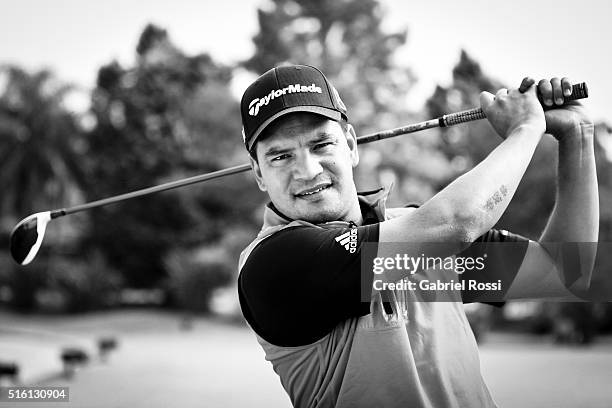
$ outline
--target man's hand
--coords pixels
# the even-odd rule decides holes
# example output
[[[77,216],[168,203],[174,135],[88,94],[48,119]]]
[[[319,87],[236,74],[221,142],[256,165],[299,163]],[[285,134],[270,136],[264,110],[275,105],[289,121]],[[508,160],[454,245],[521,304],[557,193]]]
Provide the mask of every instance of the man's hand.
[[[488,92],[481,92],[480,97],[481,107],[485,113],[489,121],[498,134],[505,139],[517,129],[522,127],[529,128],[536,134],[540,136],[544,133],[546,124],[543,109],[536,96],[536,92],[535,81],[530,78],[525,78],[522,83],[520,89],[500,89],[495,96]]]
[[[593,122],[583,105],[577,101],[568,101],[565,106],[561,106],[564,102],[564,96],[570,96],[572,91],[571,81],[566,77],[560,79],[555,77],[549,80],[545,79],[540,80],[537,86],[541,94],[545,107],[546,133],[548,133],[560,141],[569,137],[578,137],[583,134],[582,127],[593,127]],[[523,90],[522,84],[519,90]]]

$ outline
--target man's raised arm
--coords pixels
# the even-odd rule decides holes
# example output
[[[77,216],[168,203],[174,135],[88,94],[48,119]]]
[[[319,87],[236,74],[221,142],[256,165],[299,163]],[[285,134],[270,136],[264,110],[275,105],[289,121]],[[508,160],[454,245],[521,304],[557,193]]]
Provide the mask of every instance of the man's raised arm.
[[[494,129],[505,140],[474,168],[454,181],[419,208],[407,215],[380,223],[380,242],[409,242],[414,244],[414,251],[430,256],[448,256],[458,252],[493,227],[506,209],[520,182],[545,129],[544,112],[536,97],[534,82],[531,78],[525,78],[521,86],[526,91],[501,89],[495,96],[486,92],[481,93],[481,105]],[[403,270],[387,274],[384,279],[388,281],[397,281],[404,276]],[[443,249],[439,246],[435,246],[437,253],[432,253],[433,247],[427,244],[437,242],[454,243]],[[380,246],[379,256],[393,255],[384,253],[384,246]]]
[[[595,159],[594,154],[594,125],[581,103],[573,101],[561,108],[550,110],[545,113],[547,131],[558,140],[558,168],[556,202],[547,224],[538,242],[530,242],[526,257],[514,283],[507,294],[508,298],[522,298],[547,297],[571,299],[576,298],[588,299],[586,292],[589,286],[597,249],[599,216],[599,201]],[[554,78],[549,81],[541,80],[538,86],[545,102],[550,101],[548,106],[552,106],[562,99],[561,93],[567,95],[572,91],[569,79]]]

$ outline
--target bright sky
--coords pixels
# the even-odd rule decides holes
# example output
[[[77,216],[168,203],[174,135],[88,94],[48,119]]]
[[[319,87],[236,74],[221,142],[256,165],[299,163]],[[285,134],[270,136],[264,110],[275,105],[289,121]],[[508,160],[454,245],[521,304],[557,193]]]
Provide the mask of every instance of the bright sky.
[[[590,91],[588,105],[594,117],[612,122],[612,108],[605,95],[612,95],[612,83],[607,78],[611,57],[609,42],[612,38],[612,26],[608,21],[612,8],[606,0],[586,0],[579,2],[564,0],[516,0],[507,2],[435,0],[412,2],[397,0],[382,0],[389,16],[386,22],[391,28],[406,26],[409,30],[408,44],[397,57],[415,70],[419,80],[408,107],[418,109],[437,83],[444,85],[450,81],[452,66],[457,62],[460,48],[464,48],[480,62],[487,73],[509,84],[518,84],[523,76],[530,75],[535,77],[568,76],[576,82],[587,81]],[[52,68],[60,78],[89,89],[93,84],[98,67],[114,59],[127,66],[133,62],[136,43],[139,35],[149,21],[167,29],[174,43],[188,53],[209,52],[218,60],[229,63],[249,57],[253,49],[250,37],[257,31],[256,7],[266,4],[266,0],[230,0],[216,1],[178,0],[108,0],[104,1],[58,0],[51,2],[43,0],[0,1],[0,62],[13,62],[31,69]],[[237,82],[235,91],[240,92],[244,84]]]

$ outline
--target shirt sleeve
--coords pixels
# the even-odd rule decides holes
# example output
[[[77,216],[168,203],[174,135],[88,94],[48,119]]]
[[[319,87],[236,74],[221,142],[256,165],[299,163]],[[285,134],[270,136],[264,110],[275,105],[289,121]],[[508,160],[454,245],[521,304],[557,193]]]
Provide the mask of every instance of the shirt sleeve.
[[[475,241],[464,251],[457,255],[457,257],[480,259],[483,269],[472,269],[460,274],[460,280],[465,282],[462,297],[464,303],[481,302],[496,305],[503,301],[506,293],[517,275],[522,264],[529,244],[529,239],[517,234],[502,230],[493,229],[484,234]],[[480,284],[479,288],[470,287],[470,283]]]
[[[262,241],[251,253],[241,271],[238,283],[239,297],[243,314],[255,332],[269,342],[281,346],[296,346],[309,344],[321,338],[344,320],[369,314],[370,303],[361,301],[361,288],[372,285],[373,273],[361,270],[363,243],[379,241],[379,223],[359,227],[340,229],[326,229],[318,227],[302,226],[287,228]],[[371,264],[372,260],[362,260]]]

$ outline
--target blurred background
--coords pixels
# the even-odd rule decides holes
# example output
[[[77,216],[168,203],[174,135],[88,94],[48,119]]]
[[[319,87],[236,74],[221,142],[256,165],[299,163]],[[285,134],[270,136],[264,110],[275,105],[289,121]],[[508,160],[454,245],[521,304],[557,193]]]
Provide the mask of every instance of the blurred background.
[[[62,218],[48,226],[44,244],[35,261],[26,267],[16,266],[8,252],[9,233],[19,220],[35,212],[65,207],[247,162],[241,141],[238,99],[251,80],[271,67],[288,62],[318,65],[338,89],[359,135],[386,129],[479,105],[478,93],[518,85],[523,76],[543,77],[564,76],[588,83],[591,95],[585,103],[596,120],[596,151],[601,209],[600,240],[603,249],[612,238],[612,115],[609,102],[612,86],[607,76],[612,57],[601,49],[603,39],[612,37],[607,2],[517,1],[504,4],[476,1],[465,4],[450,1],[404,2],[397,0],[226,0],[222,2],[166,1],[47,2],[31,0],[0,4],[0,196],[0,268],[0,384],[70,385],[72,406],[245,406],[285,407],[291,405],[240,313],[235,289],[238,254],[258,232],[266,199],[247,173]],[[610,303],[511,302],[500,308],[470,304],[466,309],[481,346],[483,373],[499,406],[612,407],[612,392],[606,384],[612,376],[612,308]],[[361,147],[357,183],[362,191],[393,183],[390,206],[424,201],[485,157],[500,141],[485,120],[445,130],[432,130]],[[536,240],[555,201],[556,142],[549,136],[542,141],[517,194],[498,226]],[[595,279],[612,270],[611,251],[599,251]]]

